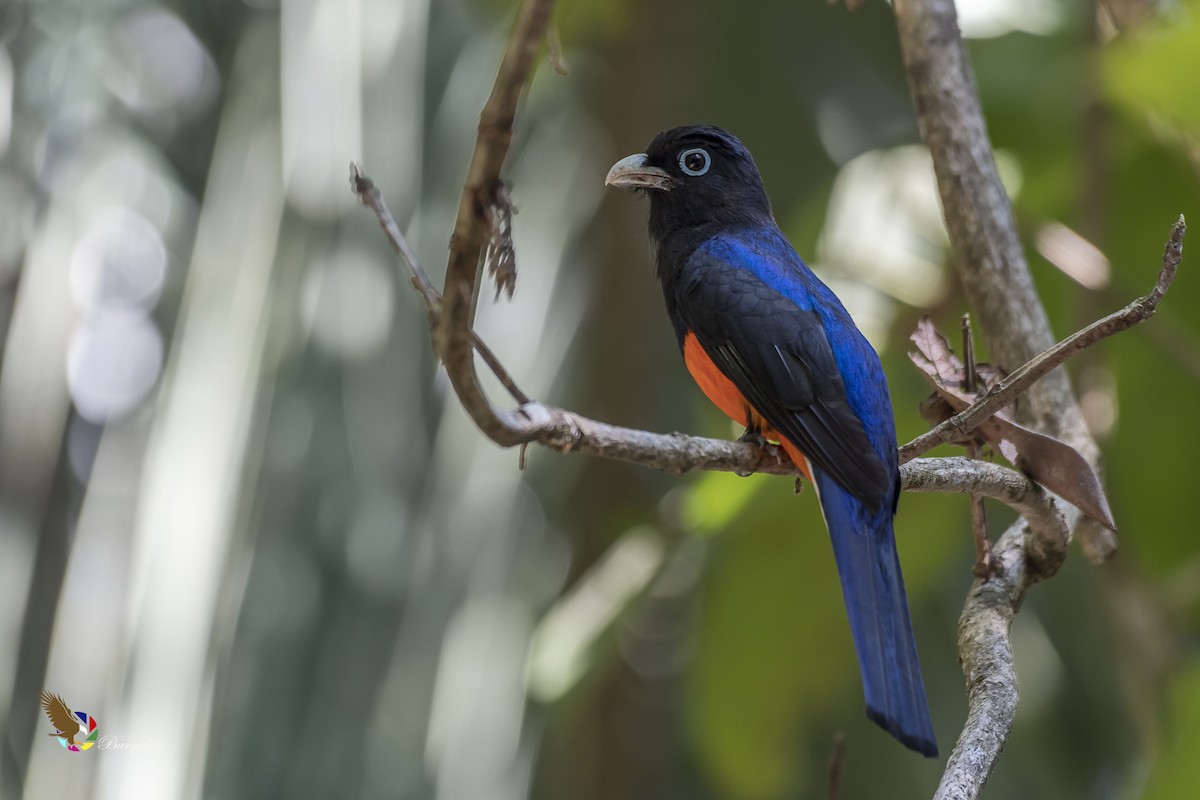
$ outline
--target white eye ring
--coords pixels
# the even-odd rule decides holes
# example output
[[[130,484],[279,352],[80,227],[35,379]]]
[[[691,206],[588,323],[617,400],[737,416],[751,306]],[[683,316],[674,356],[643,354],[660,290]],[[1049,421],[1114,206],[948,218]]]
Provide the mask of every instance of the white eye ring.
[[[691,148],[680,153],[679,158],[679,166],[682,172],[690,176],[701,176],[708,172],[711,165],[711,159],[707,151],[702,148]],[[702,162],[701,166],[697,167],[689,167],[687,162],[697,155],[701,156]]]

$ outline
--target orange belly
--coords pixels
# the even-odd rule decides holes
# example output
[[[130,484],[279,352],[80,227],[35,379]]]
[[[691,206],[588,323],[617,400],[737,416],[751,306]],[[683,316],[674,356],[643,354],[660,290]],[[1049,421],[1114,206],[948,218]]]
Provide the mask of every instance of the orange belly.
[[[792,461],[811,482],[812,477],[807,457],[793,444],[777,432],[750,404],[732,382],[716,366],[692,333],[687,333],[684,342],[683,353],[686,367],[706,397],[734,421],[748,429],[758,431],[768,439],[779,442]]]

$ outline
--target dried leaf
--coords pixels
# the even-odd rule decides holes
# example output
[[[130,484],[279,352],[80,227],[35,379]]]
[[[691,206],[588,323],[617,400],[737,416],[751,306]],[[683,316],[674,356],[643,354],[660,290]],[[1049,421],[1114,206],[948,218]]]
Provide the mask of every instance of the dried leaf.
[[[1001,444],[998,448],[1003,456],[1033,480],[1079,508],[1084,514],[1113,531],[1117,529],[1097,474],[1077,450],[1058,439],[1022,426],[1002,412],[980,426],[984,436],[990,443],[999,438]]]
[[[952,404],[958,412],[974,401],[977,394],[965,390],[966,368],[952,350],[947,339],[934,326],[929,316],[925,315],[918,322],[916,329],[909,339],[918,347],[918,352],[909,352],[910,358],[916,366],[932,380],[939,393],[949,393],[959,400],[959,404]],[[986,389],[1006,377],[1006,372],[983,361],[975,365],[976,375]]]
[[[494,279],[496,287],[495,300],[498,300],[502,290],[510,300],[515,292],[517,269],[512,233],[512,216],[517,212],[511,201],[507,185],[500,181],[495,193],[494,203],[490,209],[490,238],[485,251],[484,258],[488,273]]]
[[[934,392],[920,402],[918,409],[919,414],[932,428],[954,415],[954,410],[944,399]]]
[[[1034,431],[1017,423],[1004,411],[1000,411],[974,429],[978,437],[992,445],[1003,457],[1035,481],[1077,507],[1085,514],[1111,530],[1117,529],[1098,477],[1088,462],[1072,447],[1048,435]],[[935,390],[934,397],[923,402],[921,408],[922,417],[935,424],[966,408],[975,401],[977,394],[965,391],[966,373],[964,365],[953,353],[947,339],[939,333],[927,314],[919,322],[911,338],[918,350],[909,354],[914,364],[929,379]],[[1004,372],[986,364],[978,364],[975,371],[988,388],[1003,377]]]
[[[935,328],[929,316],[925,315],[919,321],[916,329],[910,338],[918,348],[918,353],[910,353],[910,359],[934,382],[935,388],[948,391],[952,389],[961,391],[961,381],[964,369],[962,364],[954,355],[947,340]]]
[[[976,372],[977,376],[982,382],[984,390],[990,389],[990,387],[1007,377],[1007,371],[999,367],[984,362],[976,364]]]

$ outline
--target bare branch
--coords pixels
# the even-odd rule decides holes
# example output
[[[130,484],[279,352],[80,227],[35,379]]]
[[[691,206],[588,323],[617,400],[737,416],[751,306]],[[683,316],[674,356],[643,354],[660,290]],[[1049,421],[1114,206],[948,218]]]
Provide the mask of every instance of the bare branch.
[[[484,433],[499,445],[512,446],[523,442],[517,430],[507,425],[512,416],[493,406],[479,385],[475,371],[470,334],[472,310],[477,292],[477,280],[482,251],[491,235],[491,209],[497,205],[501,171],[512,139],[512,128],[521,92],[529,76],[550,21],[553,0],[525,0],[519,10],[503,56],[492,91],[481,113],[477,136],[450,244],[450,253],[443,298],[443,314],[435,334],[435,348],[445,365],[449,379],[464,408]]]
[[[561,453],[580,452],[632,463],[677,475],[694,470],[721,471],[745,475],[760,473],[793,476],[799,473],[781,449],[773,445],[759,446],[747,443],[688,436],[680,433],[662,434],[607,424],[563,409],[532,401],[514,412],[506,422],[523,441],[536,442]]]
[[[917,459],[901,466],[902,486],[906,491],[919,492],[977,493],[1010,506],[1024,517],[1037,541],[1034,546],[1039,552],[1048,554],[1064,547],[1068,536],[1063,516],[1056,502],[1038,485],[1025,476],[1011,469],[985,461],[963,457]],[[1051,562],[1055,559],[1047,555],[1043,560]]]
[[[987,533],[986,510],[982,495],[973,492],[969,497],[972,525],[972,531],[976,554],[976,560],[972,571],[976,578],[986,577],[990,571],[991,561],[990,544]],[[973,339],[969,314],[964,314],[961,319],[961,326],[964,375],[963,385],[966,392],[977,392],[979,379],[975,362]],[[968,456],[972,459],[979,459],[981,450],[979,443],[973,439],[967,442]]]
[[[987,578],[977,578],[968,595],[958,624],[958,643],[968,695],[968,718],[948,761],[934,799],[939,800],[967,800],[978,796],[1009,736],[1019,697],[1009,633],[1012,620],[1023,596],[1025,558],[1020,526],[1013,526],[1001,537],[992,552],[993,569]]]
[[[972,526],[972,531],[976,554],[976,560],[972,571],[976,578],[985,577],[989,574],[991,567],[991,558],[990,543],[987,531],[986,510],[983,497],[977,493],[973,493],[969,496]],[[972,460],[979,460],[980,446],[973,442],[968,446],[969,456]]]
[[[473,348],[484,361],[492,372],[516,402],[522,405],[531,402],[531,398],[522,391],[497,357],[472,328],[469,332],[469,340]]]
[[[1187,228],[1182,214],[1173,227],[1163,255],[1161,268],[1155,285],[1149,293],[1117,311],[1089,325],[1036,356],[981,395],[972,405],[900,448],[900,457],[902,462],[918,456],[939,445],[964,438],[980,424],[1012,402],[1043,376],[1072,357],[1110,336],[1147,320],[1154,314],[1158,304],[1173,282],[1182,259],[1182,242]]]
[[[390,245],[408,268],[412,285],[424,302],[431,326],[436,327],[440,316],[441,295],[436,289],[401,232],[397,223],[382,197],[375,183],[363,173],[357,164],[350,163],[350,180],[352,189],[363,204],[373,212]]]
[[[362,203],[374,213],[391,247],[400,257],[408,269],[412,286],[423,299],[431,328],[436,331],[441,315],[441,294],[437,291],[409,245],[374,182],[362,172],[358,165],[351,163],[351,188],[359,197]],[[530,398],[521,390],[499,360],[473,329],[468,331],[470,344],[517,403],[530,403]]]
[[[1054,338],[1022,250],[1012,209],[997,171],[972,72],[958,26],[953,0],[895,0],[894,4],[903,55],[923,141],[929,147],[937,177],[941,203],[962,284],[987,340],[994,361],[1023,365],[1053,346]],[[1054,573],[1065,556],[1067,535],[1079,513],[1068,506],[1061,535],[1032,534],[1024,522],[1010,527],[992,549],[991,569],[987,577],[977,578],[968,596],[959,625],[959,650],[968,689],[969,716],[951,755],[935,798],[961,800],[977,797],[989,777],[1010,732],[1018,697],[1009,633],[1010,624],[1029,585]],[[1089,435],[1064,371],[1052,369],[1042,380],[1029,386],[1019,419],[1066,442],[1096,466],[1099,450]],[[1108,550],[1115,546],[1115,538],[1102,543]]]
[[[1056,341],[1024,256],[1011,205],[997,170],[974,79],[959,29],[953,0],[896,0],[894,6],[902,50],[922,138],[932,157],[954,260],[976,320],[980,323],[993,361],[1004,364],[1025,364]],[[1095,465],[1098,450],[1088,434],[1064,372],[1054,372],[1027,395],[1027,413],[1018,415],[1020,421],[1070,443]]]
[[[561,39],[558,29],[556,25],[551,24],[548,34],[548,42],[549,58],[551,66],[557,74],[565,76],[569,73],[569,68],[563,54]]]
[[[561,453],[578,452],[633,463],[677,475],[696,470],[732,472],[744,476],[756,473],[791,476],[800,475],[779,447],[690,436],[679,433],[662,434],[607,424],[557,407],[531,401],[514,412],[506,412],[505,424],[524,442],[536,442]],[[901,467],[902,488],[911,492],[977,493],[1008,505],[1028,519],[1035,534],[1049,542],[1066,541],[1066,530],[1055,503],[1038,485],[1016,471],[987,462],[958,457],[917,459]]]
[[[968,695],[968,718],[944,771],[934,800],[964,800],[978,796],[1008,738],[1019,697],[1010,639],[1011,624],[1029,586],[1054,574],[1065,560],[1067,549],[1066,526],[1060,524],[1061,537],[1052,541],[1031,534],[1026,525],[1020,523],[1009,528],[992,549],[992,568],[986,577],[976,579],[968,595],[958,625],[958,643]]]
[[[845,752],[845,736],[838,732],[834,737],[830,759],[827,772],[828,778],[826,800],[838,800],[840,795],[841,779],[844,770]]]
[[[972,493],[970,497],[970,505],[972,524],[972,531],[976,554],[976,560],[971,572],[977,577],[984,577],[989,573],[991,565],[990,543],[987,534],[986,510],[982,496]]]
[[[1007,739],[1019,697],[1009,634],[1010,625],[1028,587],[1055,574],[1067,557],[1069,538],[1067,525],[1055,502],[1025,477],[1005,468],[964,457],[939,459],[919,459],[904,466],[908,491],[960,491],[963,483],[971,483],[973,491],[1004,501],[1024,515],[1025,521],[1009,528],[991,549],[989,573],[976,579],[967,597],[957,631],[968,695],[969,716],[944,772],[935,800],[959,800],[977,797]],[[906,471],[921,464],[919,473]],[[965,482],[960,471],[972,477]]]

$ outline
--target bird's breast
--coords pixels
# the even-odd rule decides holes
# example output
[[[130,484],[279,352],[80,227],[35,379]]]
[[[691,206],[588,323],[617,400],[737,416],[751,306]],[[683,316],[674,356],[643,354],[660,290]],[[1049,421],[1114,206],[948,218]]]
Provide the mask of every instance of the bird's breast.
[[[707,398],[723,412],[737,423],[750,429],[761,430],[766,426],[765,420],[753,409],[740,391],[718,368],[705,351],[694,333],[688,332],[684,339],[683,354],[686,368]]]

